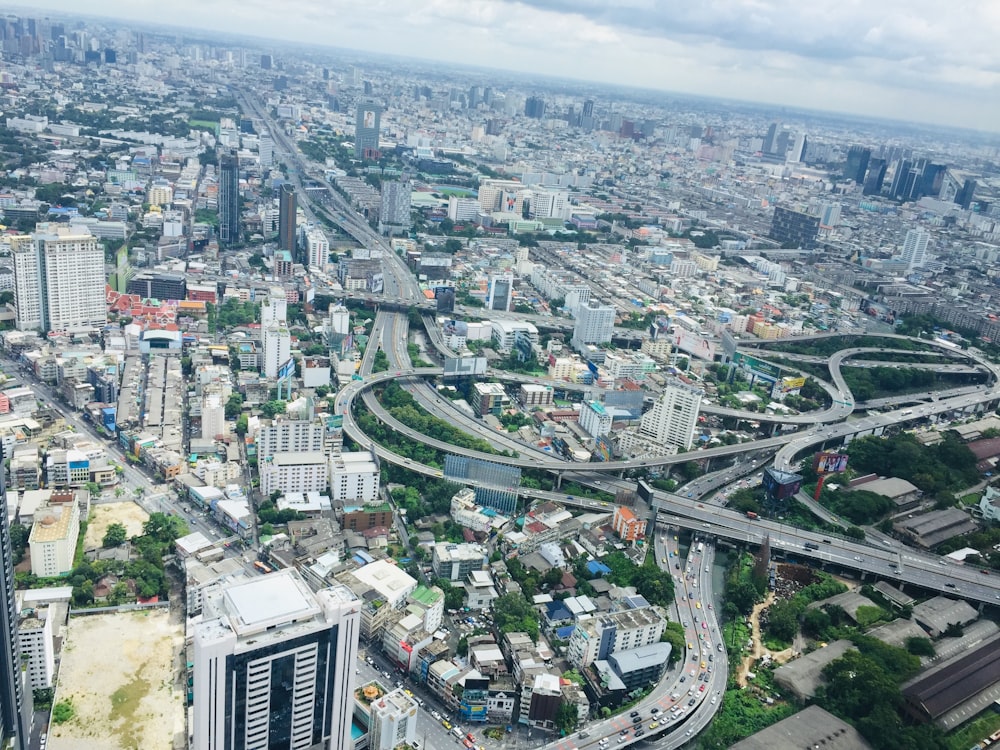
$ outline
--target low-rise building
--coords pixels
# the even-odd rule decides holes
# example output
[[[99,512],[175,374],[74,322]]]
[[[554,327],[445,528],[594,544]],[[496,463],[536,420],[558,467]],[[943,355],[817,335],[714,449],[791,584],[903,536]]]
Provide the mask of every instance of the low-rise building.
[[[460,581],[465,579],[475,570],[481,570],[486,566],[487,558],[485,550],[480,544],[461,544],[439,543],[434,546],[432,561],[432,568],[437,576],[450,581]]]
[[[374,750],[393,750],[403,744],[412,746],[417,737],[417,703],[402,688],[392,691],[374,700],[369,706],[370,721],[368,735],[368,747]]]

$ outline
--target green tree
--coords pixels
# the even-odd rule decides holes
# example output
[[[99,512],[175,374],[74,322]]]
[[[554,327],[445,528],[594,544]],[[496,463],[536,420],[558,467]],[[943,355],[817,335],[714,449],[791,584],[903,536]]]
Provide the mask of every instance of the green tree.
[[[52,719],[55,723],[60,724],[64,723],[72,719],[75,714],[75,710],[70,700],[61,700],[53,706],[52,715]]]
[[[127,538],[127,531],[124,525],[120,523],[111,523],[107,528],[102,541],[102,545],[106,548],[122,546]]]
[[[243,397],[239,392],[234,392],[229,397],[225,405],[225,415],[228,420],[239,416],[242,410],[243,402]]]
[[[908,652],[917,656],[933,657],[936,653],[931,639],[920,637],[907,637],[905,643],[905,647]]]
[[[572,733],[576,728],[578,721],[578,711],[576,705],[568,701],[563,700],[560,704],[557,710],[555,721],[555,725],[564,735]]]

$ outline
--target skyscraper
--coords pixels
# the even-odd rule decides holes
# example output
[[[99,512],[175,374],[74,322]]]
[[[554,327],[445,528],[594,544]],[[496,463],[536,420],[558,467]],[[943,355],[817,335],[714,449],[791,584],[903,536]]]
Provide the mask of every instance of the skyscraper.
[[[584,346],[591,344],[604,344],[610,342],[612,337],[615,317],[615,309],[607,305],[600,305],[591,303],[578,306],[575,315],[576,315],[571,342],[573,347],[580,351]]]
[[[866,172],[868,168],[871,156],[871,149],[855,145],[850,147],[848,152],[843,175],[845,179],[853,180],[856,184],[860,185],[864,184]]]
[[[24,674],[21,669],[21,662],[18,651],[17,613],[15,597],[15,583],[13,567],[13,557],[4,471],[0,471],[0,566],[0,655],[0,740],[12,739],[14,750],[25,750],[28,746],[28,724],[26,720]],[[0,466],[4,461],[3,448],[0,444]]]
[[[273,164],[273,141],[268,131],[264,131],[260,133],[258,151],[260,166],[263,168],[271,167]]]
[[[194,626],[194,695],[193,746],[203,750],[268,750],[272,748],[342,750],[354,748],[351,734],[355,667],[359,638],[360,603],[347,586],[339,585],[312,593],[296,571],[288,569],[234,586],[215,585],[204,591],[203,620]]]
[[[294,187],[286,182],[280,185],[279,200],[279,249],[288,251],[294,256],[296,248],[296,229],[297,201]]]
[[[407,181],[384,181],[381,188],[381,204],[379,216],[380,232],[385,233],[390,233],[394,231],[408,231],[411,225],[411,184]]]
[[[16,327],[21,330],[62,331],[74,332],[101,329],[108,322],[105,295],[104,252],[94,237],[72,227],[52,225],[39,225],[39,230],[31,235],[11,238],[11,250],[14,262],[15,302],[17,308]]]
[[[877,195],[881,193],[885,176],[887,169],[887,163],[885,159],[879,158],[872,158],[869,163],[868,174],[864,182],[863,195]]]
[[[239,226],[239,162],[235,151],[230,151],[220,157],[219,187],[218,196],[219,230],[219,239],[222,244],[229,245],[238,242],[240,237]]]
[[[774,150],[776,132],[777,134],[778,123],[772,122],[769,126],[763,141],[761,150],[763,154],[771,154]]]
[[[501,274],[499,275],[491,275],[489,281],[489,293],[486,306],[488,310],[509,311],[511,306],[513,289],[513,274]]]
[[[904,241],[902,252],[902,260],[907,263],[907,270],[923,267],[926,261],[926,251],[929,240],[929,234],[925,231],[921,229],[912,229],[908,231]]]
[[[356,125],[354,151],[356,156],[368,160],[377,160],[379,156],[379,143],[381,107],[375,102],[368,100],[358,103],[356,113]]]
[[[544,99],[540,97],[532,96],[527,98],[525,102],[524,113],[526,117],[537,119],[543,119],[545,114],[546,105]]]

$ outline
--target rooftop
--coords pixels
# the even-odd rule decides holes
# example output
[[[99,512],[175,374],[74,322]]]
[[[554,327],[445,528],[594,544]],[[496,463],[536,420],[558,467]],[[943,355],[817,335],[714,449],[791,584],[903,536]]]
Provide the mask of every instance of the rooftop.
[[[813,705],[731,746],[730,750],[801,750],[805,748],[822,747],[826,750],[868,750],[872,747],[853,727],[818,706]]]
[[[233,630],[239,635],[246,635],[282,624],[316,616],[320,611],[317,601],[302,579],[290,569],[253,579],[248,582],[230,588],[224,592],[225,604]]]

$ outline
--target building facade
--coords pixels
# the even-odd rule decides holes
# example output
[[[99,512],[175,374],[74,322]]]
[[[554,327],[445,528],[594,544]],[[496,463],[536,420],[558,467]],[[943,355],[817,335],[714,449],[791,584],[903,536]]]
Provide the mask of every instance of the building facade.
[[[359,603],[347,587],[337,586],[312,593],[296,571],[289,569],[234,586],[216,585],[204,593],[203,620],[194,626],[194,695],[193,746],[205,750],[244,750],[276,748],[348,750],[354,746],[351,734],[355,666],[359,639]]]

